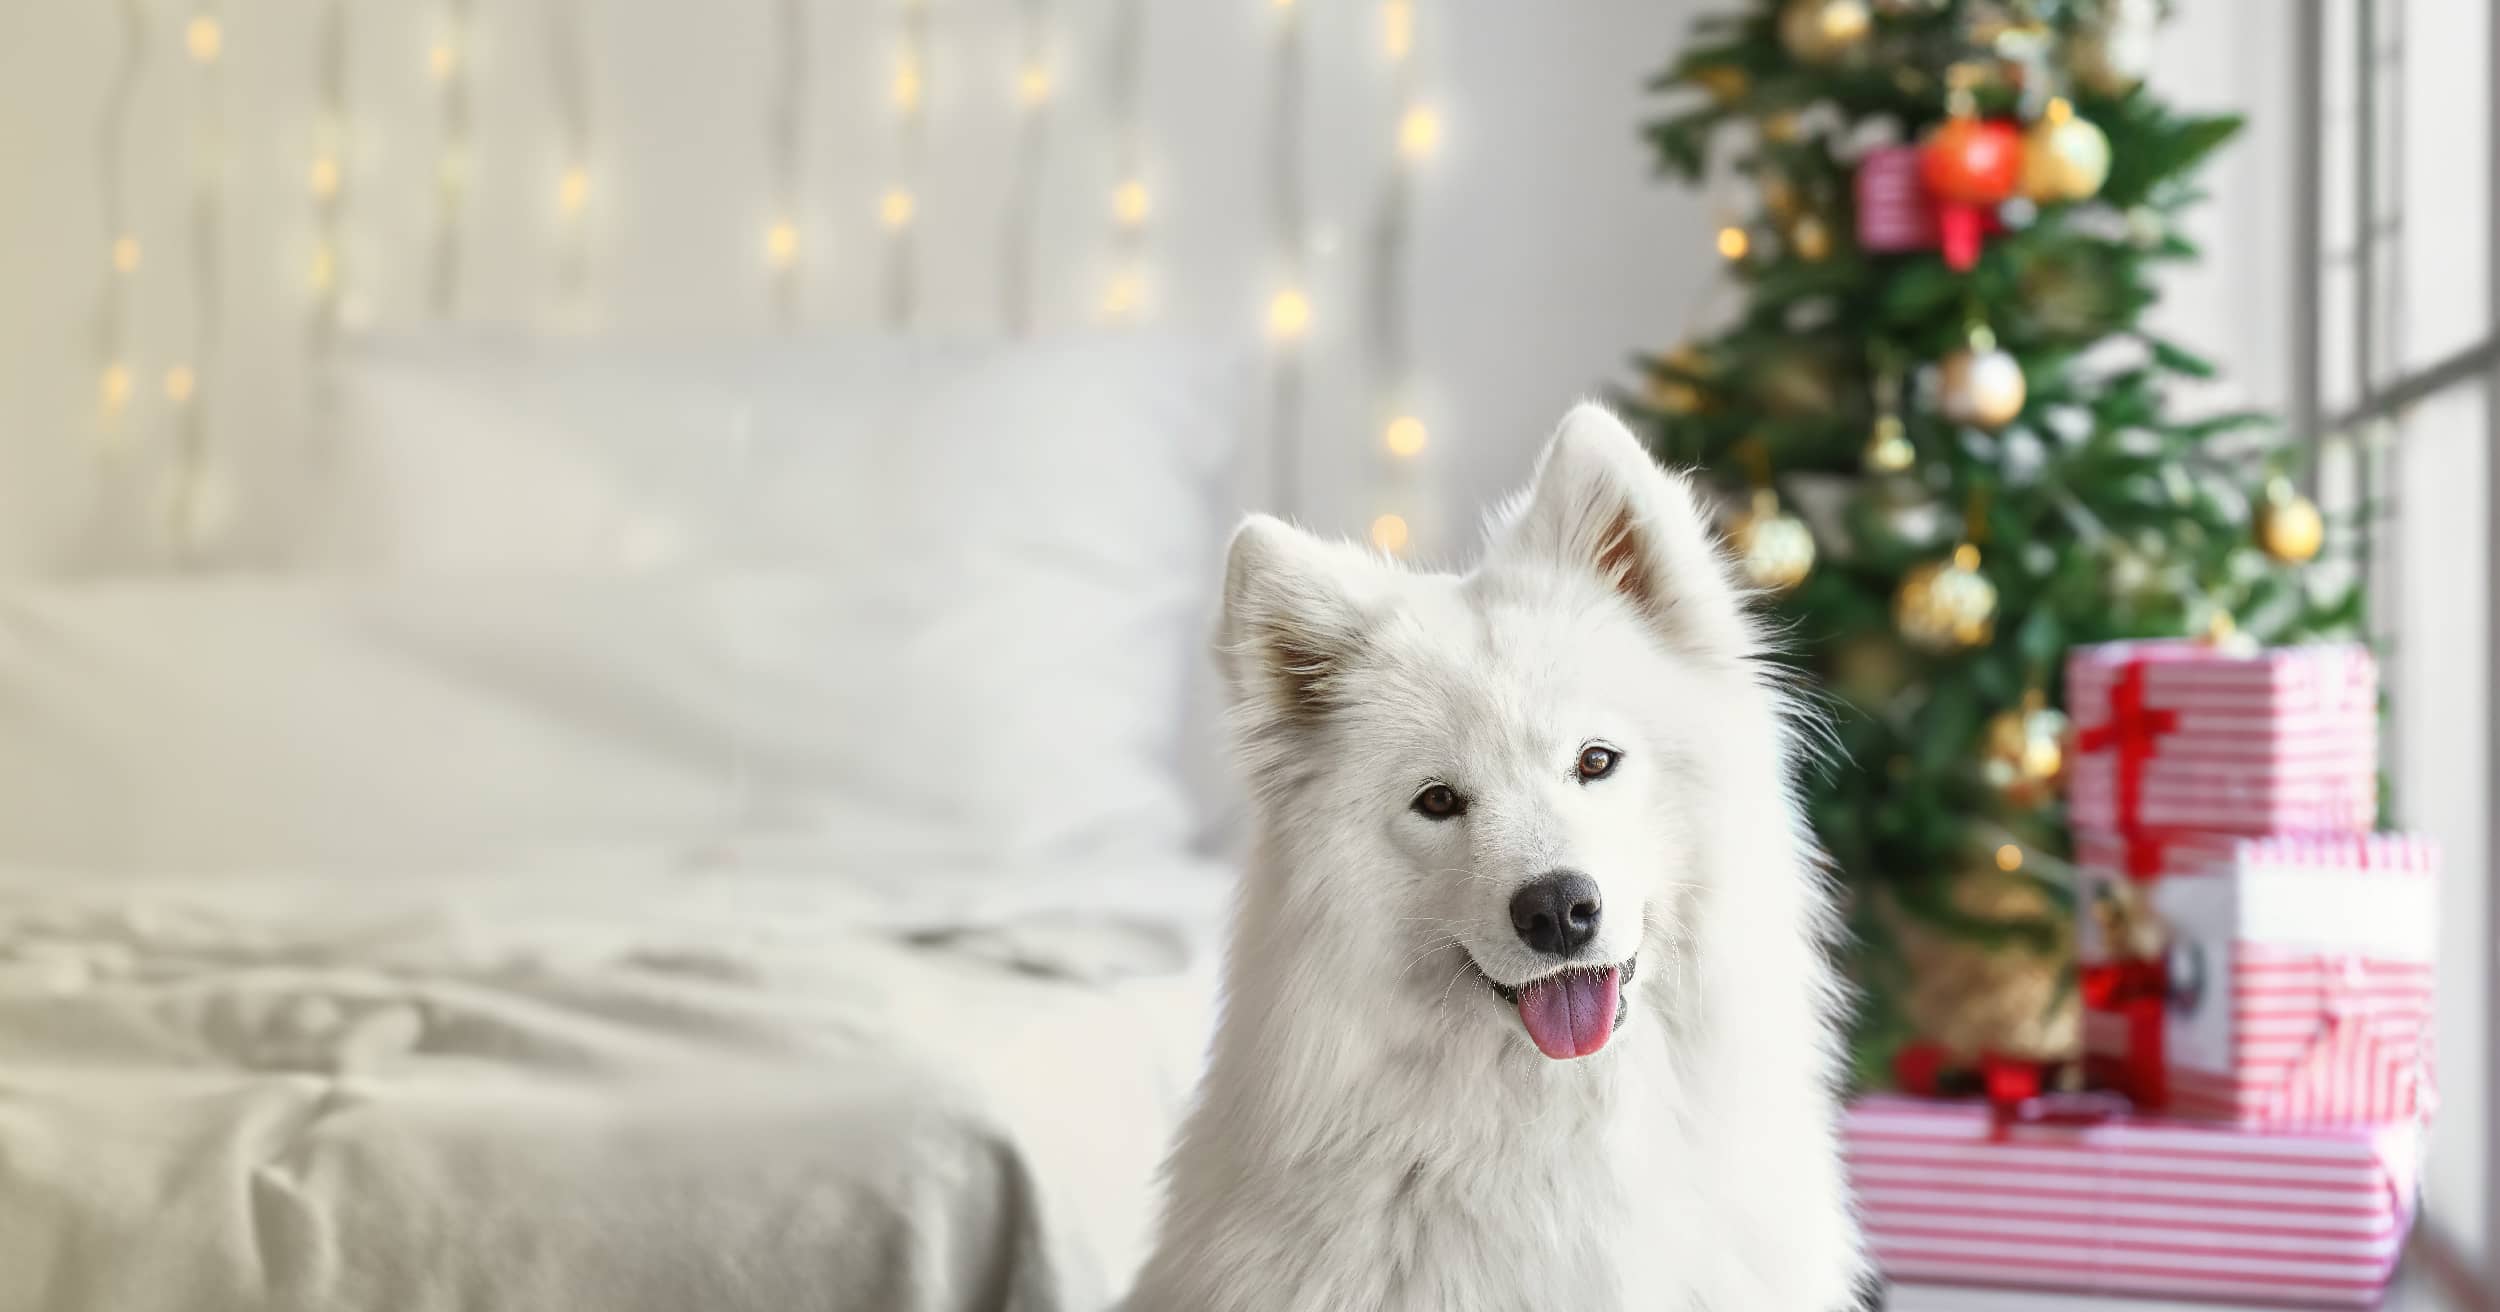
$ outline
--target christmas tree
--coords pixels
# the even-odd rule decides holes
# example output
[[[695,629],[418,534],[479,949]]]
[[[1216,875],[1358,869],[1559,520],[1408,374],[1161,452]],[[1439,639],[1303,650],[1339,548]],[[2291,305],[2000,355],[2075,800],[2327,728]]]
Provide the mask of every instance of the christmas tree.
[[[1849,891],[1867,1018],[1859,1049],[1861,1078],[1881,1082],[1894,1044],[1913,1030],[1967,1048],[2056,1047],[2071,1039],[2071,987],[2059,975],[2066,932],[2059,681],[2073,643],[2238,630],[2266,641],[2354,628],[2359,600],[2308,575],[2323,532],[2262,413],[2175,416],[2170,394],[2215,366],[2146,327],[2163,266],[2197,258],[2177,218],[2202,198],[2193,176],[2240,122],[2175,112],[2140,81],[2161,12],[2155,0],[1761,0],[1742,13],[1700,20],[1688,48],[1655,81],[1671,108],[1646,130],[1663,172],[1723,204],[1716,244],[1739,303],[1718,331],[1641,359],[1642,385],[1620,398],[1666,463],[1705,468],[1738,494],[1729,540],[1777,619],[1785,649],[1822,687],[1840,751],[1807,781],[1810,816]]]

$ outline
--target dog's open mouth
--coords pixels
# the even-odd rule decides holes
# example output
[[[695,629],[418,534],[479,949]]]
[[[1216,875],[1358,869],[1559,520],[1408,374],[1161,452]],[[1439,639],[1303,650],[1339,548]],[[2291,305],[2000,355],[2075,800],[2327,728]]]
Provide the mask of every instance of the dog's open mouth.
[[[1628,1001],[1622,997],[1622,987],[1632,979],[1637,962],[1636,956],[1613,966],[1571,967],[1515,987],[1500,984],[1476,966],[1476,971],[1497,996],[1516,1007],[1531,1040],[1547,1058],[1562,1060],[1588,1056],[1602,1049],[1628,1016]]]

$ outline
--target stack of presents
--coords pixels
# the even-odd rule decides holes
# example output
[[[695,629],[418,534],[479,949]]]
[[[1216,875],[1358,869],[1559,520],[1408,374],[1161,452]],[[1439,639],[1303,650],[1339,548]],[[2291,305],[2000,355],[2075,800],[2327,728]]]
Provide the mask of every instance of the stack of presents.
[[[2068,664],[2071,817],[2076,839],[2079,983],[2085,1010],[2081,1092],[2000,1068],[1970,1102],[1885,1094],[1859,1101],[1845,1124],[1853,1177],[1877,1265],[1895,1282],[2051,1288],[2265,1306],[2373,1307],[2381,1298],[2413,1215],[2421,1137],[2432,1108],[2431,1040],[2436,851],[2420,839],[2376,830],[2378,678],[2367,650],[2341,644],[2244,651],[2200,642],[2141,642],[2078,648]]]

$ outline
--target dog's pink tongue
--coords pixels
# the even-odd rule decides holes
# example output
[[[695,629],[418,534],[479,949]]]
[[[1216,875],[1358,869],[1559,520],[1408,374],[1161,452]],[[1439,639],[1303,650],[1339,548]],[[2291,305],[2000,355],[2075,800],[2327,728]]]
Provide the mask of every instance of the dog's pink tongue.
[[[1586,1056],[1599,1051],[1611,1037],[1618,1008],[1618,971],[1611,967],[1598,971],[1573,970],[1524,986],[1519,992],[1518,1011],[1531,1038],[1543,1055],[1558,1060]]]

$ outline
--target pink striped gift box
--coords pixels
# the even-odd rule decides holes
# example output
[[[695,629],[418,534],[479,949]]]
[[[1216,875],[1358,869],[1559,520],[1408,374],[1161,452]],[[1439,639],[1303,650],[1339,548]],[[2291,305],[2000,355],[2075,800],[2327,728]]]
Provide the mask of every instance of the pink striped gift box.
[[[2087,645],[2069,654],[2066,707],[2076,730],[2077,749],[2069,771],[2070,814],[2075,825],[2117,833],[2170,829],[2239,832],[2369,830],[2377,821],[2378,673],[2368,650],[2356,644],[2321,644],[2246,651],[2193,640]]]
[[[2335,834],[2241,839],[2199,873],[2158,879],[2148,890],[2152,911],[2168,929],[2168,1003],[2161,1040],[2171,1111],[2258,1125],[2349,1124],[2426,1118],[2433,1100],[2431,1039],[2438,856],[2434,843],[2402,834]]]
[[[2086,1125],[2018,1122],[1998,1130],[1985,1104],[1880,1096],[1864,1098],[1848,1109],[1843,1129],[1849,1169],[1873,1256],[1884,1276],[1895,1281],[2066,1290],[2291,1306],[2368,1308],[2380,1301],[2412,1217],[2418,1174],[2419,1130],[2414,1125],[2261,1131],[2146,1116],[2126,1116]]]

